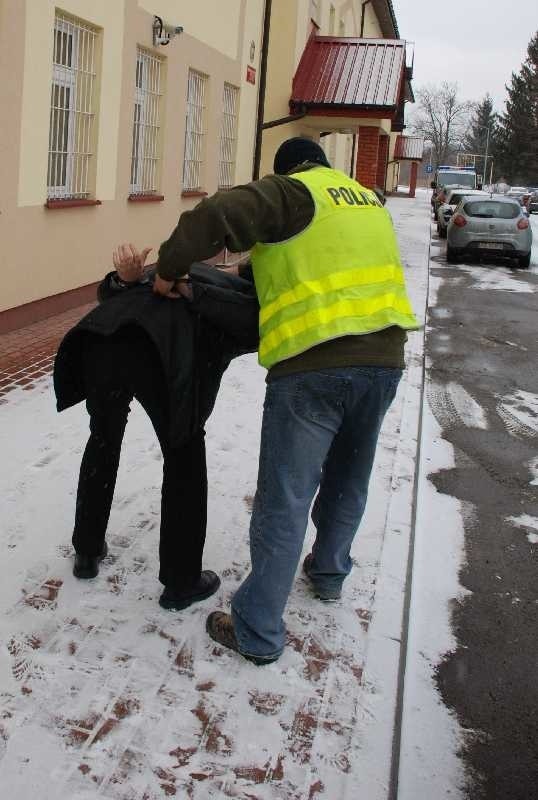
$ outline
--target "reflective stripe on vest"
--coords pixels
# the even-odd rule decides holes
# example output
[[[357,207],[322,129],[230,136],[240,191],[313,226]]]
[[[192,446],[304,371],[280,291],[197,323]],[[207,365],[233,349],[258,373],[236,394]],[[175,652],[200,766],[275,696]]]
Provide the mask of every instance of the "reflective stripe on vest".
[[[300,181],[309,189],[316,207],[312,223],[298,235],[287,241],[269,245],[257,244],[252,252],[253,271],[260,305],[260,335],[259,362],[267,368],[327,340],[347,335],[370,333],[394,325],[407,329],[415,329],[419,326],[408,299],[397,245],[390,217],[373,192],[363,187],[339,171],[321,167],[289,176]]]

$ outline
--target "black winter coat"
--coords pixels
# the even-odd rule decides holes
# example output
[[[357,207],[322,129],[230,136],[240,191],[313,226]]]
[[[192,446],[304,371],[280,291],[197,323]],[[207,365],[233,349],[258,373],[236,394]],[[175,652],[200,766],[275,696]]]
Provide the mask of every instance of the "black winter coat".
[[[190,273],[193,296],[192,303],[182,298],[172,300],[155,295],[152,291],[153,273],[149,273],[150,282],[125,289],[114,289],[112,277],[115,273],[109,273],[99,286],[98,295],[101,303],[84,317],[66,335],[59,346],[54,367],[54,386],[59,412],[85,400],[82,363],[84,337],[90,335],[109,336],[124,326],[134,325],[143,329],[154,344],[162,365],[168,392],[163,401],[169,403],[171,424],[170,435],[172,444],[179,445],[204,424],[213,409],[223,373],[234,357],[258,349],[258,317],[259,307],[253,282],[202,264],[192,265]]]

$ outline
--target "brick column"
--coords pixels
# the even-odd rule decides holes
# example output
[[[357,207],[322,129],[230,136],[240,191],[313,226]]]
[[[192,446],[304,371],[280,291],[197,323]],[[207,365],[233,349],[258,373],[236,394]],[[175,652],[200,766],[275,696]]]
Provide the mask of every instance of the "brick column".
[[[417,181],[418,166],[418,162],[411,162],[410,178],[410,182],[409,197],[413,198],[415,197],[415,193]]]
[[[376,179],[377,186],[384,190],[386,189],[385,183],[389,149],[389,136],[381,134],[379,137],[378,152],[378,161]]]
[[[359,126],[358,149],[356,172],[356,180],[367,188],[373,188],[376,184],[378,164],[379,144],[379,128],[371,126]]]

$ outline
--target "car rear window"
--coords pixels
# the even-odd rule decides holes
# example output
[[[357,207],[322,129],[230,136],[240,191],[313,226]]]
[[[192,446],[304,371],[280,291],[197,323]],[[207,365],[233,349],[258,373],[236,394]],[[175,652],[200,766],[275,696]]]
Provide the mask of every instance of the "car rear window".
[[[520,215],[521,211],[519,204],[513,203],[504,203],[488,200],[486,201],[471,201],[465,204],[464,210],[467,215],[473,217],[508,219],[515,219]]]

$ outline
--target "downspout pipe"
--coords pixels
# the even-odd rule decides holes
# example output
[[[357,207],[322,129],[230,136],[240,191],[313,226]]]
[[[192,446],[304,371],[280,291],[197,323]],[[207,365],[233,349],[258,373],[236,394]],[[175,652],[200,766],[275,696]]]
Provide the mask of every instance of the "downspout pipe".
[[[364,0],[361,5],[361,18],[360,31],[359,38],[363,38],[365,21],[365,16],[366,6],[372,1],[370,0]]]
[[[260,63],[260,82],[259,86],[255,144],[253,164],[253,181],[259,178],[264,120],[267,72],[270,30],[272,4],[272,0],[265,0],[265,4],[263,24],[262,49]]]
[[[355,162],[356,158],[357,144],[358,134],[354,132],[352,143],[352,149],[349,178],[355,179]]]

